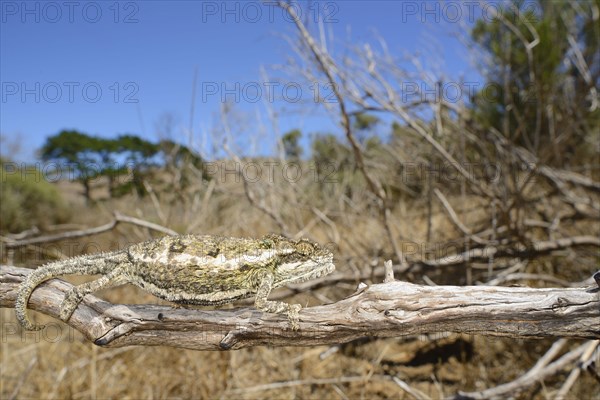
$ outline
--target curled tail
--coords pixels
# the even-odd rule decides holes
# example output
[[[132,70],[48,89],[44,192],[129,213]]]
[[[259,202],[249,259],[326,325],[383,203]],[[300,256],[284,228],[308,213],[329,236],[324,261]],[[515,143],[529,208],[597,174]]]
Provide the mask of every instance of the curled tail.
[[[44,325],[36,325],[27,317],[27,304],[32,293],[38,285],[48,280],[62,275],[73,274],[82,274],[86,275],[103,274],[114,268],[114,263],[110,262],[114,253],[109,254],[96,254],[88,256],[82,256],[69,259],[48,264],[37,269],[30,273],[19,287],[15,303],[15,310],[17,319],[23,328],[30,330],[40,330],[44,328]]]

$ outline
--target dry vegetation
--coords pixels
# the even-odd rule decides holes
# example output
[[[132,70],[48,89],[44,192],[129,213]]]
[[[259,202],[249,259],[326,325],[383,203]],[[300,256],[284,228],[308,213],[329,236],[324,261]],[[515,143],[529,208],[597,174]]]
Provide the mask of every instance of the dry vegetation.
[[[94,203],[85,203],[76,182],[60,181],[57,186],[72,215],[68,225],[44,224],[42,235],[98,226],[110,221],[116,211],[164,226],[180,233],[205,233],[257,237],[273,231],[295,237],[305,236],[335,246],[337,272],[353,277],[296,294],[285,289],[272,294],[308,306],[335,302],[355,292],[358,283],[382,283],[381,265],[391,258],[397,279],[428,285],[520,285],[534,287],[587,286],[599,263],[598,245],[564,246],[556,251],[539,251],[535,243],[600,235],[600,172],[598,168],[598,105],[589,104],[585,121],[558,105],[536,104],[563,130],[556,137],[518,118],[505,120],[504,131],[479,119],[476,112],[466,106],[440,98],[408,104],[400,100],[399,81],[428,81],[427,73],[404,70],[385,52],[378,54],[367,44],[347,60],[323,49],[299,19],[296,63],[287,67],[308,80],[333,83],[335,101],[323,104],[340,123],[343,140],[313,142],[312,158],[242,158],[232,139],[245,130],[236,130],[234,110],[223,106],[223,126],[214,134],[228,158],[210,162],[208,177],[187,164],[152,171],[144,177],[145,196],[133,193],[117,198],[110,198],[105,180],[97,179],[91,193]],[[193,351],[166,347],[101,348],[89,343],[78,331],[57,322],[41,333],[28,333],[19,329],[12,309],[2,309],[1,398],[442,398],[487,389],[515,380],[515,386],[496,392],[499,397],[600,399],[598,341],[539,339],[502,338],[440,333],[382,339],[373,337],[328,346],[271,348],[267,346],[224,352]],[[4,232],[4,243],[14,243],[10,252],[3,246],[2,263],[33,267],[52,259],[119,248],[158,234],[140,226],[121,224],[114,229],[92,237],[26,246],[13,246],[17,241],[41,235],[36,230],[17,235]],[[138,289],[127,285],[98,294],[112,303],[156,304],[160,301]],[[363,119],[374,113],[395,122],[385,143],[375,137],[383,124]],[[596,95],[595,78],[579,93]],[[530,136],[543,144],[532,148],[524,138]],[[302,171],[298,180],[289,175],[297,167]],[[579,69],[591,70],[580,57]],[[565,355],[565,364],[551,364]],[[40,322],[52,319],[35,313]],[[505,104],[512,111],[515,104]]]
[[[18,393],[18,398],[162,398],[166,397],[197,398],[330,398],[334,397],[367,398],[397,396],[410,398],[393,379],[400,379],[434,399],[463,391],[483,389],[515,379],[524,374],[551,345],[553,340],[523,340],[461,335],[448,333],[391,339],[367,338],[343,344],[310,348],[253,348],[221,353],[157,347],[132,347],[104,349],[89,343],[79,332],[50,318],[33,313],[39,321],[53,322],[51,328],[41,333],[30,333],[19,330],[12,309],[3,309],[2,374],[2,399]],[[61,182],[59,187],[67,202],[73,205],[73,225],[49,227],[60,231],[101,225],[112,219],[112,210],[118,210],[159,223],[163,214],[168,226],[184,232],[184,227],[197,223],[201,232],[206,233],[258,236],[278,229],[277,225],[246,199],[242,183],[219,181],[204,208],[193,218],[175,201],[169,206],[174,196],[164,189],[158,189],[160,213],[149,196],[141,198],[132,195],[119,199],[102,199],[90,208],[81,201],[80,188],[75,183]],[[327,224],[308,208],[282,208],[298,219],[284,218],[308,228],[303,234],[326,242],[339,235],[337,254],[338,271],[349,273],[365,273],[392,255],[382,243],[385,231],[373,221],[377,216],[354,214],[347,211],[339,218],[330,211]],[[69,257],[87,251],[108,250],[145,239],[154,234],[145,229],[125,224],[109,232],[90,238],[18,249],[14,258],[27,265],[40,264],[50,256]],[[511,271],[554,276],[574,283],[591,276],[597,254],[592,250],[564,251],[524,263],[522,268]],[[383,276],[371,280],[357,279],[354,283],[342,282],[285,299],[309,306],[338,300],[354,292],[359,281],[381,283]],[[395,226],[407,226],[398,222],[412,220],[411,229],[400,233],[424,242],[428,223],[426,203],[415,202],[415,206],[395,209],[390,219]],[[464,266],[450,266],[401,275],[397,278],[423,283],[431,279],[438,283],[465,284],[467,277]],[[157,304],[162,302],[135,287],[125,286],[98,294],[112,303],[134,304]],[[437,204],[431,210],[431,229],[443,244],[456,232],[442,206]],[[524,390],[522,397],[545,397],[563,384],[570,369],[566,369]],[[569,394],[576,398],[590,398],[599,384],[585,371]],[[486,263],[472,268],[470,278],[475,282],[487,281],[490,272]],[[519,280],[519,284],[538,287],[555,287],[532,274],[531,279]],[[481,209],[475,208],[459,215],[466,221],[485,215]],[[205,196],[213,181],[203,184],[188,194]],[[510,267],[500,264],[492,269],[492,277],[504,274]],[[158,174],[155,181],[157,188],[164,184],[167,175]],[[562,352],[583,342],[569,341],[563,345]],[[104,186],[100,181],[96,195],[101,199]],[[74,283],[83,282],[82,277],[68,279]],[[573,262],[581,263],[582,268],[575,268]],[[561,267],[558,274],[553,267]],[[591,262],[585,267],[586,257]]]

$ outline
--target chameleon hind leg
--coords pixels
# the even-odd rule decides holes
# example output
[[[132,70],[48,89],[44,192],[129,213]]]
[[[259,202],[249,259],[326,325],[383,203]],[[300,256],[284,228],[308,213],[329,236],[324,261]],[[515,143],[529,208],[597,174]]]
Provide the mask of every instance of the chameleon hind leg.
[[[116,268],[98,279],[73,287],[66,294],[61,304],[59,317],[63,321],[68,321],[77,307],[86,295],[102,289],[123,285],[126,281],[123,276],[123,272],[121,268]]]

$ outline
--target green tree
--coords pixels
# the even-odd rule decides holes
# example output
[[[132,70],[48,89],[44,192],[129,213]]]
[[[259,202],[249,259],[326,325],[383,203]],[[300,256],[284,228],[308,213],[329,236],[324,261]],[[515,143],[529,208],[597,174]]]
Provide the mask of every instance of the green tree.
[[[380,122],[380,119],[376,116],[364,113],[360,113],[355,115],[353,124],[355,129],[360,130],[367,130],[372,128]]]
[[[379,125],[380,119],[373,115],[365,113],[359,113],[353,116],[353,127],[356,133],[359,142],[363,144],[373,137],[372,132],[378,123]]]
[[[101,167],[99,173],[101,175],[106,176],[108,180],[109,196],[113,198],[115,193],[116,179],[117,177],[127,172],[126,168],[118,163],[117,158],[119,149],[116,141],[112,139],[95,138],[95,146],[93,151],[98,155]]]
[[[49,137],[40,152],[41,159],[48,162],[58,162],[57,169],[64,171],[72,171],[76,179],[80,181],[84,188],[84,195],[88,201],[91,200],[91,181],[100,174],[102,168],[96,153],[101,146],[101,141],[99,139],[74,130],[63,130],[56,135]]]
[[[42,173],[34,166],[24,166],[5,160],[1,160],[0,179],[2,190],[0,190],[0,231],[5,232],[17,233],[35,226],[43,229],[47,225],[52,224],[65,223],[70,217],[69,207],[65,204],[57,187],[46,180]]]
[[[332,134],[323,134],[315,137],[312,142],[312,159],[315,164],[316,170],[320,177],[329,181],[333,180],[340,181],[341,176],[348,172],[352,171],[353,162],[352,151],[348,146],[338,140],[336,136]]]
[[[56,162],[60,164],[58,168],[71,171],[77,180],[81,182],[84,188],[84,194],[87,200],[91,200],[91,183],[96,177],[104,176],[108,177],[109,192],[112,197],[115,193],[115,179],[118,175],[131,171],[133,175],[133,184],[138,191],[143,194],[143,174],[147,173],[149,167],[155,164],[155,156],[159,150],[159,146],[134,135],[122,135],[115,139],[108,139],[92,136],[73,130],[63,130],[56,135],[49,137],[40,152],[42,160],[49,162]]]
[[[139,195],[144,195],[146,191],[144,187],[143,182],[149,172],[149,167],[156,165],[156,161],[155,157],[160,150],[160,146],[145,140],[137,136],[129,134],[122,134],[115,140],[117,150],[120,154],[125,157],[127,166],[131,171],[133,178],[133,185]]]
[[[294,129],[284,134],[282,138],[282,142],[286,159],[291,160],[299,160],[302,154],[302,148],[300,145],[299,141],[302,135],[300,130]]]
[[[200,155],[183,145],[170,140],[160,140],[158,147],[163,155],[164,165],[168,166],[172,166],[176,168],[180,168],[186,165],[191,165],[202,170],[204,161]]]
[[[206,170],[206,166],[202,157],[192,150],[185,146],[170,140],[165,139],[159,142],[160,153],[162,154],[164,168],[173,173],[171,175],[175,178],[173,182],[177,191],[186,188],[192,180],[199,178],[209,180],[210,176]]]
[[[594,10],[600,8],[600,1],[584,2],[573,2],[564,0],[528,2],[514,0],[511,5],[501,10],[498,16],[490,20],[480,20],[472,27],[472,38],[491,59],[491,69],[486,73],[487,85],[474,98],[472,109],[476,121],[488,128],[493,127],[514,143],[525,147],[548,163],[559,164],[576,160],[578,153],[587,151],[586,138],[599,123],[600,111],[590,106],[599,85],[600,71],[599,43],[600,27],[594,19]]]
[[[153,157],[158,153],[159,149],[158,145],[145,140],[137,136],[129,134],[122,134],[116,140],[116,147],[117,151],[125,156],[127,160],[133,162],[133,164],[140,168],[144,168],[155,163]]]

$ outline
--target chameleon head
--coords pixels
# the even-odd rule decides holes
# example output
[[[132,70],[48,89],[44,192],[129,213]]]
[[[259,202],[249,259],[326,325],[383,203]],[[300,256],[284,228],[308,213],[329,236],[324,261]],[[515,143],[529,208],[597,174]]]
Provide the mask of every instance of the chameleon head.
[[[291,283],[297,283],[321,277],[334,271],[335,267],[333,263],[333,253],[327,248],[307,239],[301,239],[296,241],[288,239],[284,237],[275,235],[270,235],[262,238],[264,245],[273,249],[277,255],[277,262],[275,263],[274,278],[274,287],[282,286]]]

